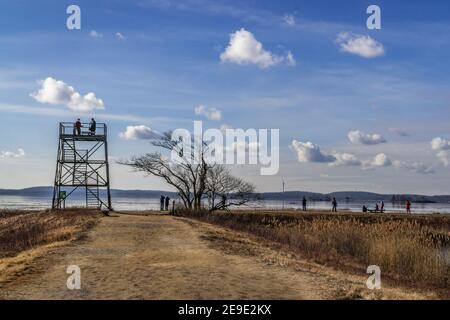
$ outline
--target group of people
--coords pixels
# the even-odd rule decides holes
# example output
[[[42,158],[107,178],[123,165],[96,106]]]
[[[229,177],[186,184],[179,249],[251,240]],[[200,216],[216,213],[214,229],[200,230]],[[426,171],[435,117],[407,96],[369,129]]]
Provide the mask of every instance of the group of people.
[[[383,213],[384,211],[384,205],[385,207],[384,201],[381,201],[381,203],[376,203],[375,206],[374,210],[369,210],[367,206],[363,205],[362,211],[363,213],[372,212],[378,213],[379,212]]]
[[[171,197],[167,196],[161,195],[160,200],[160,210],[163,211],[167,211],[169,210],[170,198]]]
[[[74,135],[80,135],[82,134],[81,129],[83,126],[80,119],[78,118],[74,125]],[[95,120],[93,117],[89,125],[89,130],[88,135],[95,135],[97,125]]]
[[[374,211],[369,209],[364,205],[363,206],[362,211],[363,213],[372,212],[378,213],[379,212],[383,213],[384,211],[384,203],[382,200],[380,204],[376,203]],[[407,214],[411,214],[411,202],[408,200],[407,200],[405,205],[406,211]]]
[[[385,206],[384,201],[379,202],[381,203],[376,203],[375,206],[374,210],[370,210],[366,205],[363,205],[362,212],[365,213],[369,212],[376,213],[381,212],[379,213],[384,213],[385,209]],[[335,197],[334,199],[334,196],[331,202],[332,207],[331,211],[333,212],[337,212],[338,203]],[[302,209],[303,211],[307,211],[307,201],[306,197],[303,197],[302,202]],[[408,200],[405,205],[406,209],[406,213],[409,214],[411,213],[411,202]]]

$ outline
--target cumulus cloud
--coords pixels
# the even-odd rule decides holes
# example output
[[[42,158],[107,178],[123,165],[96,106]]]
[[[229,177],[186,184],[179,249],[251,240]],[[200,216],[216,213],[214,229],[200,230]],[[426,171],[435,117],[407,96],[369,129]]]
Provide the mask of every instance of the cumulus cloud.
[[[96,32],[98,31],[92,30],[89,35],[94,38],[103,38],[103,34]]]
[[[440,162],[446,166],[448,166],[449,165],[448,150],[450,150],[450,140],[438,137],[435,137],[431,142],[431,146],[432,150],[437,151],[436,155],[440,161]]]
[[[241,65],[250,64],[254,64],[264,69],[281,63],[285,63],[291,66],[295,65],[295,60],[291,52],[289,51],[286,56],[280,56],[272,53],[264,49],[262,44],[256,39],[252,33],[243,28],[230,34],[230,40],[228,46],[223,53],[221,53],[220,58],[222,62],[227,62]]]
[[[119,137],[124,140],[149,140],[157,138],[160,135],[155,131],[151,129],[151,128],[144,125],[138,125],[136,126],[127,126],[126,131],[119,134]]]
[[[431,142],[431,146],[433,150],[437,151],[446,150],[450,150],[450,140],[438,137],[435,137]]]
[[[349,153],[334,153],[333,156],[335,157],[335,161],[329,164],[330,167],[351,166],[357,166],[361,165],[361,161],[353,154]]]
[[[216,121],[220,121],[222,118],[222,112],[219,110],[215,108],[209,108],[203,105],[200,105],[194,109],[196,115],[200,115],[204,116],[210,120]]]
[[[337,37],[336,41],[340,46],[341,51],[357,55],[366,58],[372,58],[384,55],[385,51],[383,45],[379,42],[367,35],[361,35],[353,34],[346,32],[341,32]]]
[[[362,164],[363,169],[368,170],[372,170],[378,167],[388,167],[392,165],[392,162],[387,155],[383,153],[380,153],[375,156],[373,160],[363,161]]]
[[[25,156],[25,151],[22,149],[20,148],[16,151],[18,152],[6,151],[1,151],[0,154],[0,158],[21,158]]]
[[[401,169],[404,169],[410,172],[420,174],[432,174],[435,172],[433,167],[425,164],[421,162],[409,162],[397,160],[393,162],[394,166]]]
[[[297,153],[298,161],[301,162],[306,163],[310,162],[315,163],[331,163],[337,160],[335,156],[323,152],[319,146],[310,142],[301,142],[294,139],[291,144],[291,148]]]
[[[83,96],[74,89],[74,87],[67,85],[65,82],[49,77],[38,82],[41,86],[38,92],[32,93],[29,95],[40,103],[56,105],[65,105],[70,109],[75,111],[88,112],[98,109],[104,109],[104,104],[102,99],[97,98],[94,93],[90,92]]]
[[[124,35],[120,32],[116,32],[115,35],[116,38],[120,40],[124,40],[126,39]]]
[[[296,23],[295,18],[293,15],[287,14],[283,17],[285,23],[290,26],[295,26]]]
[[[366,134],[362,132],[359,130],[353,130],[348,133],[348,139],[354,144],[373,145],[377,144],[386,143],[386,141],[384,137],[379,134]]]

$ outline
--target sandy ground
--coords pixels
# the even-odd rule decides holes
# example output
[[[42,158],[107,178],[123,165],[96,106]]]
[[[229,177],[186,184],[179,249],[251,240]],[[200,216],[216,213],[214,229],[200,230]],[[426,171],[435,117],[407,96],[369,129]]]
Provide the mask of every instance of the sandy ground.
[[[411,299],[434,298],[430,295],[420,294],[398,288],[385,288],[375,291],[365,289],[366,275],[348,275],[301,260],[253,237],[203,223],[182,218],[158,215],[141,216],[131,215],[117,215],[103,218],[97,227],[89,232],[84,240],[48,249],[19,272],[8,276],[0,282],[0,299],[284,299],[401,298]],[[81,290],[68,290],[66,284],[67,279],[66,268],[71,265],[78,265],[81,269]]]

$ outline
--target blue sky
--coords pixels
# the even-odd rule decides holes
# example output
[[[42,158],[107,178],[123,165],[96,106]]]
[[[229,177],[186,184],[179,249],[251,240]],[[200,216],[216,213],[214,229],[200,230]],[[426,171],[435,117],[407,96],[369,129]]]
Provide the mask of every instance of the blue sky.
[[[19,1],[1,1],[0,26],[0,188],[18,188],[39,185],[52,185],[57,143],[57,123],[81,117],[87,120],[93,115],[109,124],[112,161],[151,151],[149,141],[138,135],[129,140],[118,137],[129,126],[144,126],[160,132],[181,127],[192,128],[193,119],[203,120],[207,127],[231,126],[235,128],[280,128],[280,173],[275,176],[260,176],[256,167],[237,166],[232,170],[256,184],[260,191],[278,191],[284,178],[287,190],[306,190],[324,192],[339,190],[436,194],[448,193],[450,134],[450,3],[443,1],[313,1],[138,0],[134,1]],[[32,98],[42,87],[42,80],[50,78],[66,83],[83,96],[90,92],[103,102],[104,108],[85,113],[71,109],[67,103]],[[140,175],[114,164],[112,170],[113,186],[117,188],[165,189],[161,181]],[[231,46],[230,34],[244,41],[253,40],[262,45],[264,54],[250,57],[235,47],[224,55]],[[371,3],[381,7],[382,30],[368,30],[366,9]],[[66,7],[76,3],[81,9],[81,30],[67,30]],[[200,105],[221,111],[220,119],[211,120],[193,111]],[[332,155],[333,161],[324,161],[323,155]],[[287,59],[289,53],[295,61],[295,65]],[[374,139],[374,135],[382,135],[383,141]]]

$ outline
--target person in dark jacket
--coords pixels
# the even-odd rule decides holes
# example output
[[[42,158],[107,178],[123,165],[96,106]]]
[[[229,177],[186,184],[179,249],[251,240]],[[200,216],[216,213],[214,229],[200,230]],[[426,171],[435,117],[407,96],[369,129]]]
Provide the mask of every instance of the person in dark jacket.
[[[77,119],[77,120],[74,125],[75,129],[75,134],[77,135],[81,135],[81,128],[83,127],[81,123],[80,119]]]
[[[89,126],[90,135],[95,135],[96,129],[96,122],[94,118],[92,118]]]
[[[161,194],[160,201],[160,210],[163,211],[164,209],[165,201],[165,197],[162,195]]]
[[[337,202],[336,198],[333,198],[332,203],[332,212],[337,212]]]
[[[302,205],[303,211],[307,211],[307,200],[304,196],[302,200]]]
[[[168,211],[169,209],[170,197],[166,196],[165,201],[165,210]]]

